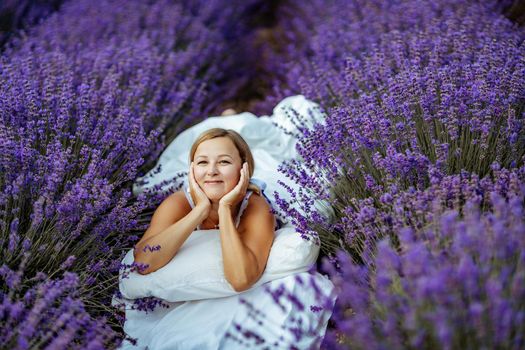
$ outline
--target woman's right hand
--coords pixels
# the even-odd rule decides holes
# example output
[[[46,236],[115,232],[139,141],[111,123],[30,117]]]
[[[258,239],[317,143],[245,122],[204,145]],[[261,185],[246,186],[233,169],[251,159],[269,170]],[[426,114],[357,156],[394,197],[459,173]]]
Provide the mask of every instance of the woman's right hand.
[[[194,174],[194,163],[192,162],[190,166],[189,179],[190,195],[191,195],[195,205],[195,207],[202,208],[206,215],[205,217],[207,217],[211,208],[211,203],[209,199],[195,179]]]

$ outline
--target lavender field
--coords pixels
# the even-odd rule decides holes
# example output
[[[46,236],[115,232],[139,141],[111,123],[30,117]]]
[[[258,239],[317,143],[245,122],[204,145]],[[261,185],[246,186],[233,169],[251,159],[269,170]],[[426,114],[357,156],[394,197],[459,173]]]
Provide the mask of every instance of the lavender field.
[[[284,162],[280,167],[281,174],[301,185],[299,193],[292,193],[300,208],[277,197],[277,203],[303,237],[317,237],[322,244],[318,267],[337,286],[338,298],[321,349],[525,349],[525,31],[518,1],[336,0],[283,1],[161,0],[102,1],[74,0],[7,3],[0,10],[0,19],[10,14],[9,26],[3,26],[0,65],[0,349],[114,349],[123,340],[123,314],[110,303],[118,291],[118,273],[123,254],[140,238],[163,195],[151,193],[135,197],[130,190],[134,180],[151,169],[162,150],[179,132],[228,106],[248,87],[257,90],[257,100],[246,104],[259,114],[268,114],[282,98],[299,93],[320,104],[327,116],[321,123],[291,113],[289,117],[298,127],[300,161]],[[162,306],[162,300],[147,298],[136,300],[134,307],[145,311]],[[266,24],[272,26],[266,43],[260,44],[260,33]],[[272,21],[261,24],[261,14],[272,10]]]

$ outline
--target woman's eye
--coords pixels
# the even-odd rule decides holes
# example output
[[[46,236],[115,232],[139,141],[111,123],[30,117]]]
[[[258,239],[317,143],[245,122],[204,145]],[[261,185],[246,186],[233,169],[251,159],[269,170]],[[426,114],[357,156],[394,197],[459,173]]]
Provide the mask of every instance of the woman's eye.
[[[199,165],[206,164],[207,164],[207,161],[200,161],[196,163]],[[218,163],[225,164],[230,164],[230,162],[225,160],[223,160]]]

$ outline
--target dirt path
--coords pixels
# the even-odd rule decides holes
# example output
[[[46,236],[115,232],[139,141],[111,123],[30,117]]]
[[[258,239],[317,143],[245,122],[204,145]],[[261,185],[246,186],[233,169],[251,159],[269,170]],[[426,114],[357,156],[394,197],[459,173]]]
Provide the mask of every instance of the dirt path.
[[[277,21],[276,16],[279,6],[279,1],[273,0],[266,1],[265,9],[253,19],[253,26],[257,28],[252,36],[252,40],[250,43],[251,54],[249,58],[252,62],[254,75],[247,84],[239,88],[234,97],[221,104],[218,109],[218,113],[226,115],[247,111],[258,114],[255,105],[262,101],[264,101],[271,88],[271,83],[274,73],[268,70],[268,62],[272,53],[278,50],[279,42],[277,39]],[[269,113],[272,111],[264,111]]]

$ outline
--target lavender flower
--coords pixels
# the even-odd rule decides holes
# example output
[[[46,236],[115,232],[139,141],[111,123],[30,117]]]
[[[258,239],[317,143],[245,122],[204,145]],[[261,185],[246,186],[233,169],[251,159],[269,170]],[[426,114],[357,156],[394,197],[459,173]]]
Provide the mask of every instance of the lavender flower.
[[[437,218],[433,224],[419,230],[405,229],[400,236],[400,248],[395,248],[386,240],[379,242],[373,268],[364,270],[355,265],[346,253],[338,254],[339,261],[344,267],[339,273],[328,261],[323,265],[337,278],[333,278],[340,291],[333,318],[336,326],[328,332],[325,342],[340,348],[347,346],[354,348],[387,348],[398,349],[410,347],[425,348],[505,348],[518,349],[524,345],[523,324],[525,289],[523,263],[525,224],[523,213],[524,191],[508,199],[494,192],[490,193],[491,211],[480,212],[479,203],[467,201],[462,219],[456,210],[436,214]]]
[[[98,339],[110,323],[118,329],[115,312],[109,306],[112,295],[118,288],[117,280],[120,262],[125,252],[146,228],[153,209],[167,193],[142,195],[134,199],[131,189],[132,182],[152,165],[168,140],[185,127],[201,119],[229,97],[218,88],[234,91],[244,78],[236,79],[233,70],[247,69],[236,40],[249,32],[248,24],[251,2],[224,5],[223,1],[104,1],[95,3],[83,0],[66,3],[46,20],[9,42],[0,58],[0,236],[4,280],[0,285],[2,296],[8,292],[8,287],[23,285],[28,296],[36,294],[31,285],[23,282],[41,274],[54,281],[61,273],[74,273],[78,281],[69,289],[76,299],[89,300],[82,314],[64,304],[63,312],[71,314],[70,326],[60,329],[61,337],[51,339],[38,331],[45,322],[35,308],[30,322],[12,324],[6,329],[16,329],[25,324],[25,336],[19,338],[21,348],[44,346],[48,340],[51,348],[60,348],[74,338],[82,349],[87,346],[79,332],[88,323],[101,329],[92,331],[90,347],[97,348],[98,344],[114,345],[117,339]],[[46,309],[47,301],[28,297],[25,307]],[[17,269],[26,252],[28,256],[22,275],[9,272]],[[64,291],[57,288],[55,294],[47,293],[58,303]],[[13,344],[15,337],[9,337],[5,344]],[[8,303],[17,303],[17,297],[13,295]]]
[[[0,309],[3,321],[0,333],[0,347],[14,349],[44,348],[63,349],[70,346],[74,338],[76,348],[84,348],[89,344],[90,349],[104,349],[119,340],[119,334],[113,330],[102,320],[95,320],[86,312],[84,302],[79,298],[78,291],[79,277],[75,274],[67,272],[61,278],[51,279],[45,276],[40,276],[35,279],[24,279],[24,283],[32,287],[24,292],[23,284],[10,282],[10,276],[25,276],[24,267],[30,255],[26,254],[18,271],[12,271],[4,264],[0,269],[0,286],[10,285],[9,293],[5,293],[2,288],[0,295],[1,304]]]
[[[363,247],[354,247],[348,236],[357,236],[353,227],[378,219],[389,221],[391,217],[378,218],[377,209],[385,198],[401,191],[413,193],[439,183],[444,176],[458,174],[462,177],[494,175],[491,167],[495,164],[502,168],[515,169],[522,166],[525,153],[525,139],[523,135],[523,112],[525,71],[523,33],[493,9],[496,4],[465,1],[439,4],[405,1],[387,5],[351,3],[349,12],[340,11],[346,4],[337,2],[318,13],[330,16],[331,22],[305,14],[304,24],[299,19],[292,24],[308,28],[313,20],[312,33],[319,33],[306,58],[293,63],[301,69],[291,69],[287,80],[292,84],[303,79],[310,79],[297,90],[327,107],[327,117],[324,123],[307,130],[302,129],[298,150],[303,162],[288,162],[281,167],[283,172],[305,188],[296,198],[302,206],[300,211],[280,203],[304,236],[320,231],[323,252],[332,252],[337,245],[360,255]],[[335,215],[335,221],[331,222],[309,203],[319,195],[330,203]],[[356,16],[356,23],[374,26],[373,34],[364,35],[347,22],[347,15]],[[324,38],[320,33],[336,33],[337,37]],[[328,46],[335,48],[327,58]],[[392,15],[393,21],[384,18],[386,13]],[[301,48],[294,52],[301,58]],[[346,13],[345,19],[335,14]],[[331,84],[326,90],[323,82]],[[340,241],[349,241],[350,247]],[[319,73],[326,77],[320,80]]]
[[[520,261],[519,236],[524,224],[520,216],[495,214],[510,211],[521,214],[523,199],[525,140],[523,130],[525,33],[500,14],[500,2],[459,1],[449,2],[403,1],[385,2],[353,1],[313,2],[308,6],[291,2],[282,7],[279,19],[285,46],[272,63],[284,77],[275,81],[272,103],[289,94],[300,93],[324,106],[327,116],[324,122],[307,129],[300,128],[298,151],[303,159],[283,164],[280,171],[301,185],[301,190],[290,194],[300,208],[277,197],[277,201],[303,236],[319,236],[331,278],[341,287],[340,306],[333,319],[335,324],[324,343],[325,348],[430,348],[501,347],[518,348],[523,345],[522,327],[510,320],[523,320],[523,308],[519,293],[510,297],[509,276],[522,276],[515,261]],[[328,202],[333,215],[322,215],[325,210],[311,204],[317,197]],[[506,246],[507,240],[514,243],[516,251]]]

